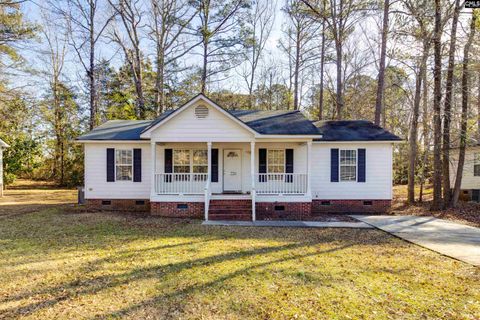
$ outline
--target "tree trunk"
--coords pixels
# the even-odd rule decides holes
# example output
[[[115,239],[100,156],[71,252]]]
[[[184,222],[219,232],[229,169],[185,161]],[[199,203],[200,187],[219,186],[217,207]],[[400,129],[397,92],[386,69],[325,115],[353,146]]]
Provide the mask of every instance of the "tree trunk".
[[[428,92],[427,73],[425,68],[423,83],[423,121],[422,119],[424,148],[423,154],[422,169],[420,181],[419,202],[423,202],[423,192],[427,170],[427,165],[429,149],[429,120],[430,122],[428,111]]]
[[[90,6],[90,19],[89,42],[90,46],[89,65],[89,70],[86,72],[89,78],[90,102],[90,131],[96,126],[98,122],[97,115],[96,94],[95,71],[95,44],[94,21],[94,16],[95,12],[94,7],[91,3]]]
[[[449,163],[450,141],[451,106],[452,102],[453,84],[453,76],[455,64],[454,57],[455,59],[456,38],[456,34],[459,15],[460,7],[460,0],[456,0],[453,17],[449,53],[448,66],[447,73],[444,110],[443,123],[443,144],[442,148],[443,158],[442,166],[443,188],[444,208],[449,207],[451,198]]]
[[[318,120],[322,120],[323,118],[324,100],[324,75],[325,53],[325,39],[326,23],[325,18],[323,18],[322,23],[322,38],[321,36],[322,43],[321,47],[320,68],[320,75],[319,96],[319,101]]]
[[[431,209],[434,210],[439,210],[442,206],[442,169],[441,146],[442,139],[441,124],[441,83],[442,73],[441,66],[442,68],[441,53],[441,36],[442,32],[441,27],[441,8],[442,4],[440,0],[435,0],[435,17],[434,40],[434,98],[433,102],[434,112],[433,124],[434,130],[434,159],[433,164],[434,168],[433,185],[433,201]]]
[[[415,201],[415,178],[417,159],[417,151],[418,121],[420,110],[421,93],[422,85],[422,80],[424,79],[426,71],[426,65],[428,57],[429,50],[429,46],[428,42],[424,39],[423,49],[423,53],[422,58],[420,63],[420,67],[417,75],[415,89],[414,101],[411,124],[409,134],[409,156],[408,179],[408,194],[407,198],[409,204],[413,204]]]
[[[478,74],[478,82],[477,87],[478,85],[477,92],[477,142],[479,142],[480,144],[480,71]]]
[[[201,93],[204,94],[206,93],[207,72],[208,62],[208,40],[204,39],[203,61],[202,73],[201,80]]]
[[[477,14],[474,10],[472,17],[470,28],[470,32],[466,45],[465,43],[462,71],[462,104],[461,121],[460,144],[458,162],[452,202],[453,207],[457,206],[459,198],[464,166],[465,158],[465,152],[467,140],[467,125],[468,115],[469,93],[469,55],[470,49],[475,33],[475,27]]]
[[[301,35],[299,29],[297,29],[296,38],[295,51],[296,49],[295,56],[294,77],[294,110],[298,110],[299,106],[299,80],[300,58],[300,52],[301,48],[300,39]]]
[[[164,52],[162,44],[157,44],[157,63],[156,82],[155,87],[156,85],[156,115],[158,116],[163,113],[165,105],[164,86],[164,71],[165,67],[164,58]],[[156,41],[162,41],[161,39]]]
[[[385,74],[386,52],[387,38],[389,22],[389,0],[384,0],[384,11],[383,18],[381,50],[378,80],[377,89],[376,103],[375,108],[375,124],[380,125],[381,114],[383,107],[383,102]]]

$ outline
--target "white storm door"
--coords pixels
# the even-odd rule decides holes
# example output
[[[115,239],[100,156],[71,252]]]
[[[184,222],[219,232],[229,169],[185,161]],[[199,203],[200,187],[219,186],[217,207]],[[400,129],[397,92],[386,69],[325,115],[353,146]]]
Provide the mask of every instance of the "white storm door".
[[[223,154],[223,188],[225,192],[241,192],[242,188],[242,171],[241,150],[235,149],[224,149]]]

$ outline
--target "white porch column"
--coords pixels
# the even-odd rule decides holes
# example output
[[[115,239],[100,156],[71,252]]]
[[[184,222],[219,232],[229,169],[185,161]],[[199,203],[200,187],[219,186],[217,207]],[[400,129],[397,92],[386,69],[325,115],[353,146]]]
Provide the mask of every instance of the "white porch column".
[[[211,170],[212,150],[212,142],[207,142],[207,162],[208,160],[207,173],[208,173],[207,178],[205,189],[205,208],[204,206],[205,221],[208,221],[208,216],[210,197],[210,185],[212,170]]]
[[[155,175],[156,171],[156,142],[151,142],[151,189],[150,191],[151,195],[157,194],[156,193],[156,179]]]
[[[251,142],[251,186],[252,206],[252,221],[256,221],[256,210],[255,206],[256,200],[255,179],[255,141]]]
[[[307,144],[307,196],[311,197],[312,196],[311,187],[311,183],[312,163],[312,141],[308,141]]]

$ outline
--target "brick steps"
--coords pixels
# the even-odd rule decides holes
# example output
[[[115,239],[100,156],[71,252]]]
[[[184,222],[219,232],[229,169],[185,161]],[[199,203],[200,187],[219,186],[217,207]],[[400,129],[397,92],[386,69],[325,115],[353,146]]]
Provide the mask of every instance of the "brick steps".
[[[211,200],[209,208],[209,219],[214,220],[231,220],[250,221],[252,217],[252,205],[250,200]]]

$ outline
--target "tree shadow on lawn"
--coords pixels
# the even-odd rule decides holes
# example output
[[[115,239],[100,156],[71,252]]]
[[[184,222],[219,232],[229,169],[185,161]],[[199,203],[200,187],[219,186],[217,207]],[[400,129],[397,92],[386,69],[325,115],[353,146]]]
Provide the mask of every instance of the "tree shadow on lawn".
[[[180,275],[182,271],[227,263],[240,259],[258,259],[268,257],[271,261],[254,264],[248,260],[249,266],[226,275],[219,275],[215,280],[202,284],[195,284],[174,292],[161,295],[133,306],[127,307],[112,314],[125,314],[152,303],[223,283],[234,277],[247,273],[251,270],[272,264],[317,255],[329,253],[360,245],[382,245],[407,246],[407,244],[377,230],[351,229],[313,229],[220,227],[202,226],[199,221],[185,221],[174,223],[169,219],[161,219],[149,217],[114,215],[110,214],[97,216],[92,220],[90,215],[70,217],[56,211],[39,217],[37,233],[23,230],[18,234],[14,232],[5,234],[0,238],[28,243],[26,252],[42,252],[42,256],[84,250],[101,250],[119,246],[134,241],[147,241],[162,241],[168,243],[139,249],[138,248],[115,250],[109,256],[87,261],[78,267],[75,272],[80,274],[79,279],[36,290],[4,296],[0,303],[31,301],[37,301],[26,305],[1,310],[0,317],[12,317],[29,315],[40,310],[50,308],[63,301],[84,295],[96,294],[108,289],[147,279],[166,279],[172,275]],[[159,255],[167,253],[169,249],[187,249],[198,250],[198,245],[204,246],[215,241],[220,241],[213,249],[221,253],[199,258],[138,268],[123,273],[90,277],[89,273],[99,270],[107,269],[108,264],[129,263],[136,256],[140,257],[146,252]],[[51,216],[60,219],[49,231],[48,248],[42,245],[42,224],[51,223]],[[325,244],[333,247],[306,254],[295,254],[295,251],[315,246]],[[274,240],[274,245],[244,250],[242,246],[250,244],[262,244],[262,240]],[[276,253],[287,255],[278,259],[267,255]],[[26,263],[32,263],[32,254],[27,258]],[[23,216],[12,219],[22,219],[27,222],[28,217]],[[179,239],[187,239],[179,243],[170,243]],[[182,253],[189,259],[188,252]],[[55,259],[42,259],[49,262]],[[227,241],[225,248],[222,241]],[[22,224],[14,227],[22,228]]]
[[[294,243],[277,246],[270,246],[236,252],[230,252],[198,259],[183,261],[169,264],[143,268],[138,268],[128,272],[117,275],[98,276],[84,281],[77,280],[57,286],[18,295],[1,300],[1,302],[36,299],[41,298],[42,294],[54,297],[19,307],[5,309],[1,312],[6,317],[26,316],[40,310],[51,307],[65,300],[82,295],[94,294],[106,289],[127,284],[133,281],[152,278],[164,278],[173,274],[178,274],[187,269],[209,266],[258,255],[264,255],[287,250],[296,250],[316,244],[311,242]],[[195,284],[174,292],[162,295],[133,306],[112,313],[112,315],[124,314],[151,303],[211,287],[254,269],[276,263],[317,255],[328,253],[344,249],[354,244],[346,244],[331,249],[304,254],[298,254],[253,265],[220,277],[213,281],[202,284]],[[105,259],[100,259],[95,263],[102,264]]]

